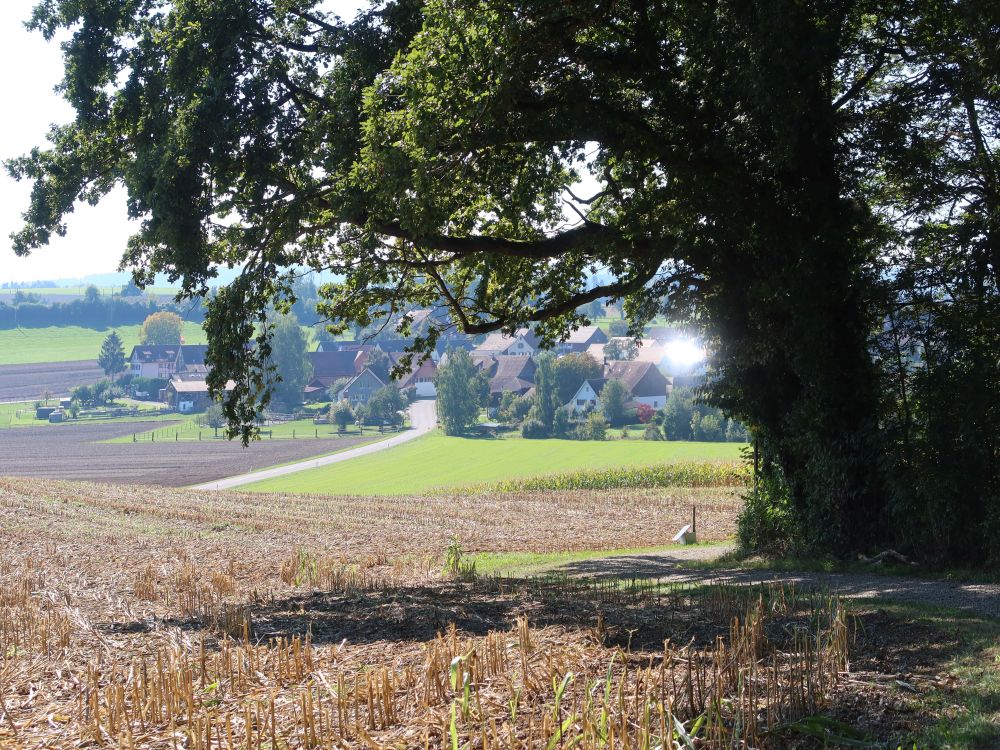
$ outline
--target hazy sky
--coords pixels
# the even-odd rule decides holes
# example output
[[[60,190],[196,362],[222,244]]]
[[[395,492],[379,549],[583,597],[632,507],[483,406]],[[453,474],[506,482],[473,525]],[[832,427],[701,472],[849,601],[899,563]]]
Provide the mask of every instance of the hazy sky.
[[[115,271],[129,235],[135,230],[127,221],[122,190],[111,193],[96,207],[80,204],[68,221],[68,233],[26,258],[17,258],[11,249],[9,234],[21,227],[21,215],[27,206],[30,185],[13,181],[4,170],[0,178],[0,282],[71,278]],[[26,31],[22,22],[29,17],[36,0],[0,0],[0,71],[0,101],[4,101],[4,116],[0,123],[0,160],[20,155],[37,145],[42,145],[51,123],[72,120],[72,108],[53,91],[62,74],[61,51],[57,43],[46,43],[39,33]],[[367,0],[330,0],[325,5],[344,17],[351,17],[359,7],[368,5]]]

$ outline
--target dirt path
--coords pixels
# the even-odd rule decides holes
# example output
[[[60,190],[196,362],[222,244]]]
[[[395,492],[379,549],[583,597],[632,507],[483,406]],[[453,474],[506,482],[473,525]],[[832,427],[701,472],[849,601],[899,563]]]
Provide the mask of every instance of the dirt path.
[[[436,425],[436,401],[415,401],[409,410],[412,425],[410,429],[392,438],[320,458],[312,459],[261,471],[233,476],[197,485],[192,489],[203,490],[225,490],[260,481],[337,463],[391,448],[419,437],[433,430]]]
[[[716,559],[730,547],[714,546],[679,547],[674,550],[648,554],[604,557],[560,565],[557,570],[573,575],[596,577],[640,578],[658,578],[665,581],[698,583],[707,581],[764,582],[779,581],[836,592],[845,597],[882,598],[887,600],[968,610],[984,616],[1000,619],[1000,584],[978,584],[873,574],[796,572],[729,569],[700,569],[687,567],[692,561]]]

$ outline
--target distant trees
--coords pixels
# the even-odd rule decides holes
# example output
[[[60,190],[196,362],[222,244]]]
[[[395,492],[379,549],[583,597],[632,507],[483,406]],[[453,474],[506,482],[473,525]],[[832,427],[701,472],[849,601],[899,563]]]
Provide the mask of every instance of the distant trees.
[[[122,342],[116,331],[112,331],[103,341],[100,352],[98,356],[98,362],[105,374],[113,380],[118,373],[122,372],[125,368],[125,354]]]
[[[226,419],[221,404],[213,401],[199,417],[198,422],[201,425],[213,428],[216,438],[218,435],[218,430],[226,425]]]
[[[460,435],[477,422],[480,406],[480,377],[468,352],[464,350],[448,351],[445,362],[439,368],[435,379],[438,416],[447,435]]]
[[[124,395],[123,390],[108,379],[103,379],[92,385],[78,386],[71,391],[71,400],[76,402],[85,407],[102,406],[112,403]]]
[[[278,379],[274,384],[274,392],[277,400],[289,407],[293,407],[301,403],[303,390],[312,375],[312,367],[307,355],[308,342],[295,314],[279,315],[272,324],[271,361]]]
[[[618,337],[619,338],[612,338],[604,347],[604,357],[609,360],[628,361],[634,360],[638,355],[638,345],[634,339]]]
[[[348,401],[344,400],[333,402],[330,407],[329,418],[330,422],[337,425],[339,432],[344,432],[347,426],[355,421],[356,417],[353,409]]]
[[[143,323],[140,335],[141,343],[149,345],[179,345],[181,341],[183,328],[183,319],[175,313],[169,312],[157,312],[148,316]]]
[[[599,362],[587,353],[571,353],[559,358],[555,361],[554,370],[559,404],[564,405],[568,403],[584,380],[601,378],[603,373],[602,366]]]
[[[605,419],[614,427],[619,427],[625,424],[627,413],[626,405],[630,397],[630,393],[621,380],[613,379],[605,383],[599,398],[599,408]]]
[[[388,384],[390,381],[390,373],[394,364],[392,358],[385,352],[377,348],[372,350],[368,354],[368,358],[365,366],[369,369],[384,383]]]
[[[748,438],[748,434],[744,426],[736,420],[729,419],[718,409],[706,404],[697,402],[693,390],[686,388],[675,388],[668,397],[665,406],[657,415],[657,419],[662,423],[663,432],[667,440],[691,440],[713,442],[745,442]]]
[[[551,353],[544,353],[537,357],[537,368],[535,374],[535,391],[532,412],[533,417],[543,424],[546,433],[551,433],[554,425],[555,414],[561,403],[558,390],[558,384],[556,376],[556,359]]]
[[[372,423],[397,425],[402,424],[402,410],[406,408],[406,400],[398,389],[390,384],[379,389],[369,398],[366,409],[367,419]]]

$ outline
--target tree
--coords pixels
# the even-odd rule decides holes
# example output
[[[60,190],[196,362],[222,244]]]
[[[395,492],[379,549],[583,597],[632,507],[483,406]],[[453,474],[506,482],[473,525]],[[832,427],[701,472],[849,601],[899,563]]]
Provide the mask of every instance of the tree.
[[[447,352],[444,362],[439,368],[435,378],[438,417],[447,435],[460,435],[477,422],[480,408],[479,400],[479,377],[468,351],[459,349]]]
[[[301,404],[303,389],[312,376],[312,367],[308,357],[308,341],[295,315],[291,314],[279,315],[273,320],[270,351],[270,361],[274,378],[272,386],[278,401],[290,408]]]
[[[218,437],[218,430],[226,425],[226,419],[221,405],[217,402],[212,402],[206,409],[203,414],[198,418],[198,424],[213,428],[215,437]]]
[[[38,6],[30,24],[51,38],[69,29],[64,92],[79,116],[53,133],[54,144],[8,164],[14,177],[35,181],[24,229],[14,236],[15,251],[24,255],[64,230],[65,217],[78,199],[96,200],[119,183],[127,188],[130,209],[142,222],[124,260],[143,281],[162,271],[183,279],[185,295],[204,294],[221,258],[244,271],[207,304],[212,389],[237,381],[225,409],[246,440],[268,385],[264,323],[269,306],[292,296],[292,278],[281,269],[297,264],[333,271],[339,280],[322,288],[320,308],[340,331],[419,306],[447,305],[451,311],[415,346],[427,349],[452,324],[476,335],[532,323],[544,342],[552,342],[583,320],[580,307],[604,298],[639,328],[664,309],[713,344],[711,401],[755,430],[769,487],[780,487],[807,548],[841,553],[894,541],[893,519],[925,492],[915,478],[886,491],[885,465],[911,466],[947,436],[921,419],[948,408],[945,370],[898,376],[889,394],[870,337],[891,313],[920,300],[905,329],[945,334],[944,361],[969,372],[980,394],[994,381],[998,229],[995,3],[984,0],[771,4],[766,13],[748,4],[540,2],[486,0],[385,2],[346,24],[308,3],[175,2],[152,14],[145,3],[112,3],[100,14],[75,0],[52,0]],[[988,444],[975,460],[978,488],[995,487],[999,478],[989,419],[978,417],[964,423]],[[591,196],[575,189],[581,175],[598,183]],[[584,220],[568,226],[562,209],[567,201]],[[974,324],[972,338],[963,336],[959,320]],[[909,409],[914,387],[924,409]]]
[[[664,434],[667,440],[690,440],[693,411],[693,397],[688,389],[674,388],[670,393],[666,401],[663,411],[663,418],[662,422]]]
[[[351,379],[347,377],[341,377],[334,380],[327,390],[327,394],[331,402],[334,402],[340,400],[340,392],[347,386]]]
[[[98,358],[98,362],[105,374],[113,380],[116,375],[125,369],[125,352],[120,338],[116,332],[112,331],[104,340]]]
[[[385,352],[377,348],[369,351],[366,367],[379,377],[383,382],[388,383],[390,379],[390,374],[394,364],[392,358]]]
[[[367,416],[370,421],[380,424],[398,425],[402,423],[402,410],[406,408],[406,402],[399,390],[391,384],[378,389],[370,398],[367,404]]]
[[[725,439],[725,428],[722,420],[718,414],[714,413],[701,414],[696,411],[692,418],[691,432],[695,441],[720,442]]]
[[[635,359],[638,355],[638,345],[634,339],[617,337],[610,340],[604,347],[604,355],[607,360],[623,360],[630,361]]]
[[[586,353],[571,353],[557,359],[554,364],[554,375],[556,380],[559,406],[567,404],[577,391],[585,379],[597,379],[602,377],[602,366],[593,357]]]
[[[626,404],[630,398],[630,394],[626,386],[619,379],[613,379],[606,382],[600,395],[598,404],[600,412],[612,427],[619,427],[625,424],[627,412]]]
[[[605,440],[608,427],[608,423],[604,417],[600,412],[596,411],[588,415],[586,420],[577,428],[583,439],[592,440]]]
[[[537,367],[535,374],[535,389],[533,409],[535,416],[544,426],[547,432],[551,432],[554,425],[555,413],[562,404],[559,397],[555,357],[550,353],[544,353],[536,359]]]
[[[345,432],[348,425],[354,422],[356,418],[354,411],[348,401],[341,400],[331,404],[330,409],[329,418],[331,423],[337,424],[339,432]]]
[[[100,292],[95,285],[88,285],[85,290],[84,299],[85,304],[92,306],[100,305]]]
[[[141,343],[149,345],[181,345],[183,326],[183,321],[178,314],[170,312],[157,312],[148,316],[143,323],[140,334]]]

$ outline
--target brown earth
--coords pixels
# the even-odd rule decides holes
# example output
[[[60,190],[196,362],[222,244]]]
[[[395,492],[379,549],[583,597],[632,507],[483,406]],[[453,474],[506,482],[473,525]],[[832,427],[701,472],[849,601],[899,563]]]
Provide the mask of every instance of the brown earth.
[[[46,391],[52,396],[66,396],[77,386],[96,382],[105,376],[95,359],[65,362],[0,365],[0,401],[32,400],[40,398]]]
[[[175,487],[210,481],[290,461],[295,461],[344,449],[364,441],[357,437],[326,439],[260,441],[245,449],[238,441],[215,440],[205,441],[107,444],[102,441],[143,431],[151,424],[158,428],[169,426],[167,422],[147,423],[136,422],[94,425],[74,425],[39,427],[22,427],[0,430],[0,476],[10,476],[168,486]]]

